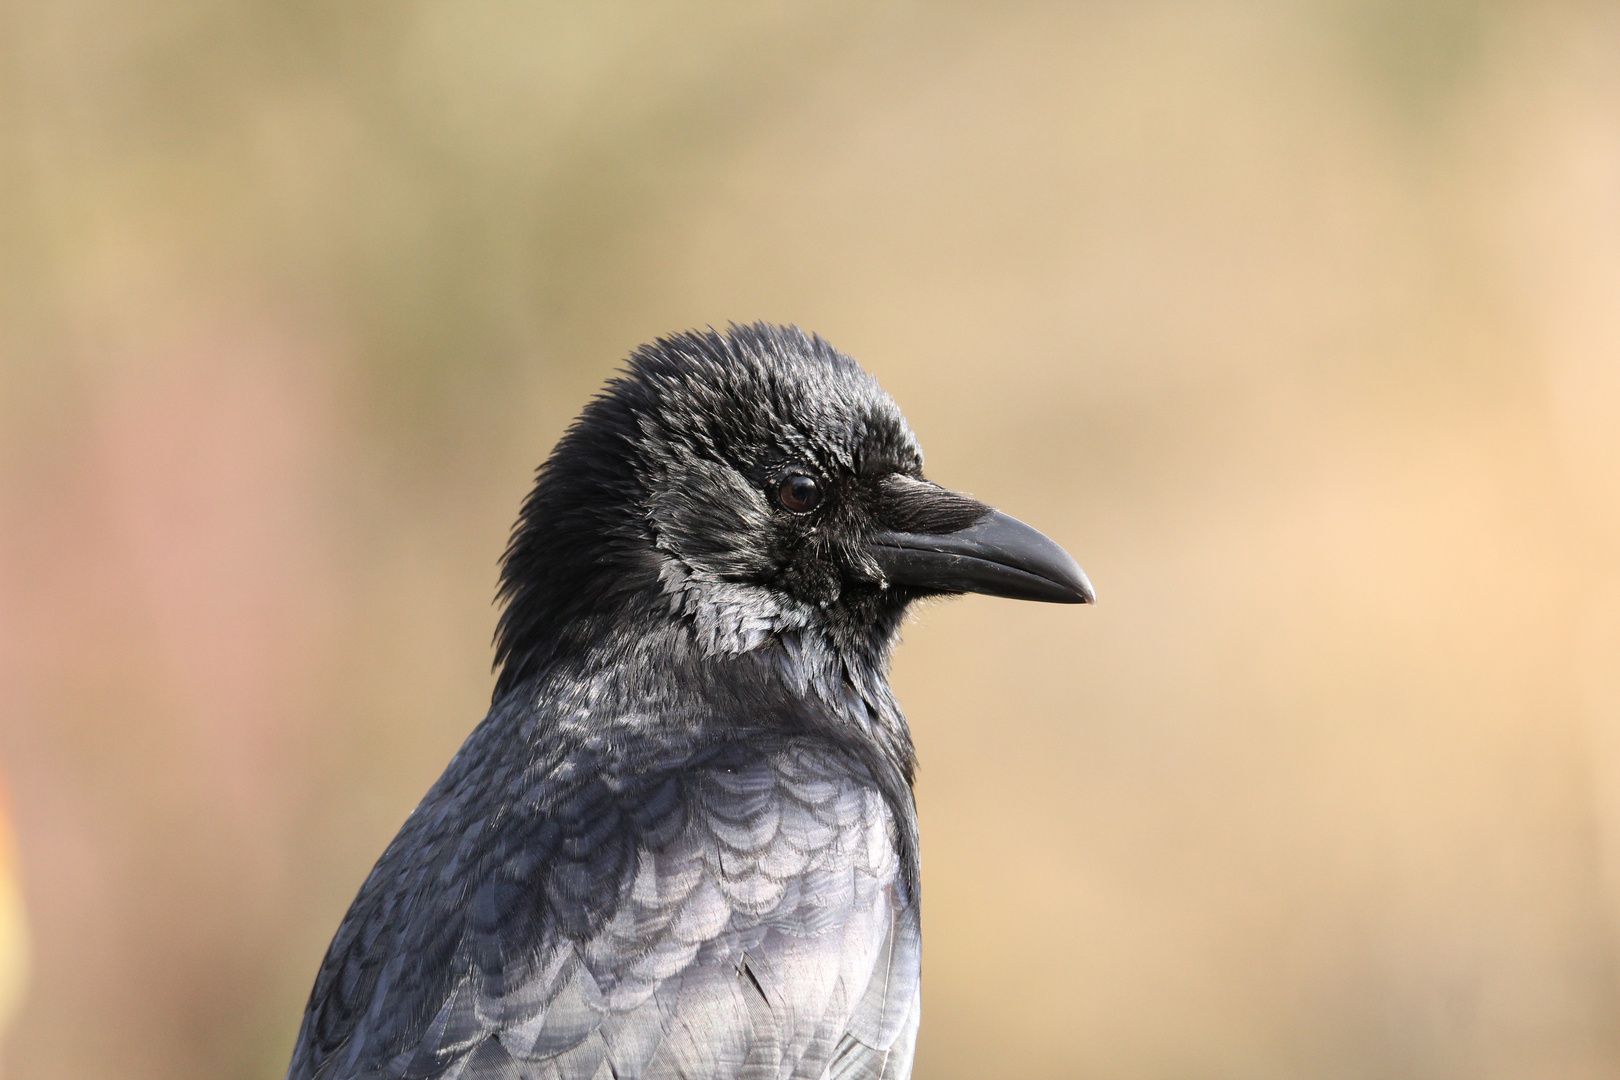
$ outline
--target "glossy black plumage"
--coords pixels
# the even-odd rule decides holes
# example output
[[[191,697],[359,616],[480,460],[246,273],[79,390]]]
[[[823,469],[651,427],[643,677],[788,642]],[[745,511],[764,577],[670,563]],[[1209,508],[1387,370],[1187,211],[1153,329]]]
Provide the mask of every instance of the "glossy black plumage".
[[[886,681],[889,650],[907,603],[932,591],[995,588],[1013,564],[971,538],[990,508],[921,480],[921,453],[893,402],[847,357],[797,330],[759,326],[681,335],[642,349],[560,442],[525,504],[504,564],[495,703],[377,863],[336,934],[312,991],[288,1080],[556,1078],[908,1077],[920,1006],[917,865],[911,737]],[[1051,542],[1013,521],[1025,548],[1017,567],[1034,566],[1052,599],[1090,599],[1089,583]],[[821,501],[798,513],[772,494],[793,477]],[[904,567],[889,568],[895,543],[906,548]]]

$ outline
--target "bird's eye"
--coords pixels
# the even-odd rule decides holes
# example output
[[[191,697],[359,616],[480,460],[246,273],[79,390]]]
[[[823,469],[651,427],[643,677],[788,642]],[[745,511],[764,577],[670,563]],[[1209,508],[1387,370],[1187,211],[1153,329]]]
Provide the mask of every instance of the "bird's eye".
[[[777,492],[778,502],[787,510],[794,513],[807,513],[815,508],[822,501],[822,492],[820,484],[815,478],[801,474],[787,476],[781,483]]]

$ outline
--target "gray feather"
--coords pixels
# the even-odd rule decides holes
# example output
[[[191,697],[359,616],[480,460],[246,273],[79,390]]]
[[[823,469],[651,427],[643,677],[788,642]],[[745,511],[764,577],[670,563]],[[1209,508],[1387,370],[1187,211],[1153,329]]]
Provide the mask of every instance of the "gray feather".
[[[589,806],[597,816],[551,831],[514,813],[483,821],[479,841],[507,857],[484,865],[466,854],[468,828],[455,844],[427,842],[398,850],[425,855],[427,864],[379,865],[321,975],[328,997],[312,1009],[290,1077],[300,1080],[321,1066],[323,1080],[482,1080],[528,1076],[584,1080],[604,1069],[617,1079],[815,1077],[823,1075],[879,1076],[914,1007],[919,977],[915,909],[896,853],[891,810],[859,766],[813,743],[789,740],[772,753],[704,749],[669,772],[679,780],[681,828],[646,840],[633,826],[638,809],[674,814],[661,776],[611,795],[579,756],[560,761],[540,783],[564,791],[562,816]],[[399,931],[376,922],[427,902],[419,890],[447,882],[472,896],[452,924],[418,935],[420,948],[448,951],[443,962],[453,973],[418,1022],[400,1022],[423,987],[404,971],[365,975],[381,944],[397,947]],[[577,938],[557,933],[546,907],[567,909],[601,893],[604,876],[612,886],[591,934]],[[500,843],[504,837],[543,838],[552,857],[543,863]],[[323,1023],[340,1008],[349,1019],[341,1040],[322,1046]],[[344,1052],[359,1037],[360,1053]]]

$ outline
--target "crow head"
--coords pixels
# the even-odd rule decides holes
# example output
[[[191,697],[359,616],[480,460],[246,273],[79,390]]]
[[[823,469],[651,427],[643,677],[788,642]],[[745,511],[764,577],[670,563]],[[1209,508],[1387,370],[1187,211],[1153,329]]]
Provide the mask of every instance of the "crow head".
[[[971,592],[1074,604],[1094,598],[1084,574],[1069,556],[1043,535],[982,503],[923,480],[921,451],[895,403],[853,360],[799,329],[758,325],[675,335],[636,350],[623,374],[588,406],[540,470],[503,562],[502,595],[508,602],[498,631],[499,695],[559,655],[666,627],[686,633],[704,654],[746,653],[791,630],[817,632],[836,648],[886,647],[908,603],[923,596]]]

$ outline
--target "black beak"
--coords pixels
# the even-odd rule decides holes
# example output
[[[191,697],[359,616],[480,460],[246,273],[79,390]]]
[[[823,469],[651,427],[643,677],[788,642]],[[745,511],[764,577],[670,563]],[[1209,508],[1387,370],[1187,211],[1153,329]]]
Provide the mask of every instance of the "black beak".
[[[974,503],[983,510],[972,523],[950,531],[884,531],[872,537],[868,549],[890,582],[945,593],[978,593],[1018,599],[1060,603],[1092,603],[1095,593],[1083,570],[1069,554],[1042,533],[1005,514]],[[949,495],[968,503],[966,496]]]

